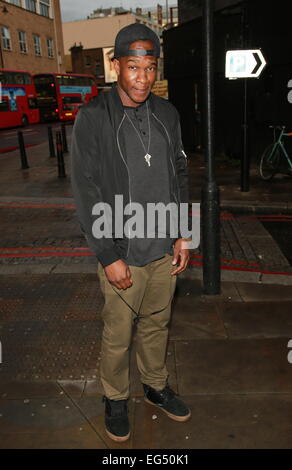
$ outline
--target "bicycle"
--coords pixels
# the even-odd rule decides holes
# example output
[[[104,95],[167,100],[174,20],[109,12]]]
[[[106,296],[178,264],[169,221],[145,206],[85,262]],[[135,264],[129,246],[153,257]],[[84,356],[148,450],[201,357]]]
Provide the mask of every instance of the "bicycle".
[[[292,177],[292,162],[285,148],[284,143],[284,137],[288,136],[292,136],[292,132],[287,134],[285,131],[286,126],[268,126],[274,130],[274,142],[267,147],[264,151],[260,159],[259,167],[259,171],[260,175],[263,180],[270,180],[274,177],[276,173],[280,173],[282,169],[283,155],[288,163],[288,174]],[[280,130],[278,138],[276,138],[276,130]]]

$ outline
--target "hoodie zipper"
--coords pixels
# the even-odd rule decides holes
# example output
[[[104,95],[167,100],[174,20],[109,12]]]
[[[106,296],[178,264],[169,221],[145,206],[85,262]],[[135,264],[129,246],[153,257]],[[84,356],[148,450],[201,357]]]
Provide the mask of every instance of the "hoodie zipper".
[[[123,156],[120,145],[119,140],[119,132],[123,122],[125,118],[125,113],[118,127],[116,136],[117,142],[118,147],[120,155],[126,167],[128,175],[129,189],[129,199],[130,207],[131,209],[132,202],[130,188],[130,174],[128,166]],[[128,247],[126,256],[127,258],[129,254],[130,244],[130,227],[129,230]]]
[[[158,121],[165,131],[166,134],[169,142],[170,148],[171,146],[171,140],[168,132],[165,126],[159,118],[152,112],[152,114],[157,121]],[[176,179],[176,175],[173,163],[171,157],[169,156],[173,171],[173,173]],[[178,200],[177,199],[176,194],[174,194],[177,204],[179,204]]]

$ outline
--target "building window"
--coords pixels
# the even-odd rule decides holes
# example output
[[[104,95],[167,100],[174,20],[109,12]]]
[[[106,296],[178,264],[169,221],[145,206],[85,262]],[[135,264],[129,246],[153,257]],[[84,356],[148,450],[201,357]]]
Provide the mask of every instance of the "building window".
[[[47,43],[48,57],[52,58],[54,57],[54,53],[53,40],[51,38],[47,38]]]
[[[49,17],[50,4],[50,0],[41,0],[40,3],[40,15],[44,16]]]
[[[18,35],[19,41],[20,52],[25,53],[27,53],[27,48],[26,33],[22,31],[18,31]]]
[[[85,64],[86,66],[90,66],[91,64],[91,57],[87,55],[85,57]]]
[[[40,36],[35,34],[33,34],[33,38],[35,54],[37,56],[41,56],[41,45]]]
[[[36,13],[36,0],[25,0],[25,3],[26,9],[32,12]]]
[[[11,50],[11,41],[10,32],[9,28],[5,26],[1,26],[1,34],[2,44],[3,50]]]
[[[21,0],[10,0],[10,3],[13,4],[17,6],[21,6]]]
[[[102,74],[102,70],[101,63],[99,60],[96,60],[96,68],[95,73],[97,76]]]

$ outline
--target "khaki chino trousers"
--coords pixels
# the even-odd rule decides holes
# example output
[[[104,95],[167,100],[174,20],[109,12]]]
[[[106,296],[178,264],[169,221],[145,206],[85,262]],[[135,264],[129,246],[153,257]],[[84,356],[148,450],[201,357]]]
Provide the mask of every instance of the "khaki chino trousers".
[[[104,324],[101,347],[100,376],[105,396],[110,399],[115,400],[127,399],[129,395],[129,359],[134,323],[136,323],[136,359],[142,383],[149,385],[157,390],[162,390],[166,384],[168,373],[165,365],[168,336],[168,325],[171,314],[171,306],[176,284],[176,275],[171,276],[171,271],[176,267],[172,265],[172,256],[168,254],[162,258],[154,261],[142,267],[129,266],[132,275],[133,285],[125,290],[120,290],[111,285],[107,279],[102,266],[98,262],[98,274],[105,303],[101,314]]]

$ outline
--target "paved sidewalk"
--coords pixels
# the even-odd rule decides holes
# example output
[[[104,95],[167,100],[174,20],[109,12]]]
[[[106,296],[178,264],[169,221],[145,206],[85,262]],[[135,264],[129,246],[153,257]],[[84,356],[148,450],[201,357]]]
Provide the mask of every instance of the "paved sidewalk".
[[[291,266],[262,223],[265,214],[284,213],[288,218],[291,205],[291,181],[281,177],[272,184],[260,182],[252,169],[252,188],[250,193],[241,193],[239,189],[239,170],[232,168],[218,168],[218,181],[221,190],[222,272],[221,294],[213,296],[205,296],[202,281],[202,255],[199,248],[192,253],[192,266],[179,277],[173,308],[167,359],[171,385],[192,408],[192,419],[186,423],[173,422],[159,410],[144,403],[135,357],[135,336],[131,356],[131,395],[129,403],[132,434],[128,442],[119,445],[109,439],[104,430],[104,407],[101,401],[102,391],[99,380],[99,364],[102,323],[100,315],[103,304],[96,272],[96,262],[80,233],[69,181],[70,168],[69,155],[65,156],[68,177],[62,180],[57,177],[56,160],[48,158],[48,146],[43,144],[28,149],[29,170],[20,170],[18,151],[1,155],[0,196],[1,237],[0,250],[0,340],[2,359],[0,366],[0,448],[59,448],[132,449],[291,448],[292,434],[292,365],[288,360],[288,342],[292,337],[292,319]],[[190,172],[192,201],[199,201],[203,174],[202,156],[192,156]]]
[[[2,343],[3,363],[0,369],[0,448],[63,448],[128,449],[291,448],[292,426],[290,417],[292,412],[292,365],[287,360],[289,340],[292,336],[292,323],[291,319],[292,295],[290,287],[224,282],[220,296],[204,296],[201,281],[179,280],[173,308],[167,359],[171,385],[192,408],[192,419],[186,423],[178,423],[170,420],[163,412],[144,403],[134,354],[135,342],[131,357],[131,395],[129,403],[132,433],[129,442],[122,444],[113,443],[104,432],[104,410],[101,402],[102,392],[98,378],[101,329],[100,313],[102,306],[96,275],[57,274],[39,275],[4,276],[1,283],[2,311],[2,325],[0,336]]]
[[[18,151],[0,156],[3,171],[1,175],[0,212],[4,234],[1,241],[0,252],[0,272],[5,273],[38,272],[68,272],[72,269],[76,272],[92,272],[96,259],[89,251],[80,231],[70,184],[70,155],[65,153],[67,178],[58,178],[56,159],[50,157],[47,143],[28,149],[29,170],[21,170]],[[253,282],[292,284],[292,272],[291,265],[273,238],[261,222],[266,215],[285,214],[288,219],[291,206],[291,178],[280,176],[271,183],[261,181],[254,167],[251,171],[251,190],[247,194],[240,191],[240,169],[219,162],[217,166],[217,177],[221,195],[221,241],[222,279]],[[190,195],[192,201],[199,202],[204,173],[204,160],[200,154],[190,155]],[[199,248],[192,253],[192,276],[202,279],[202,254]]]

